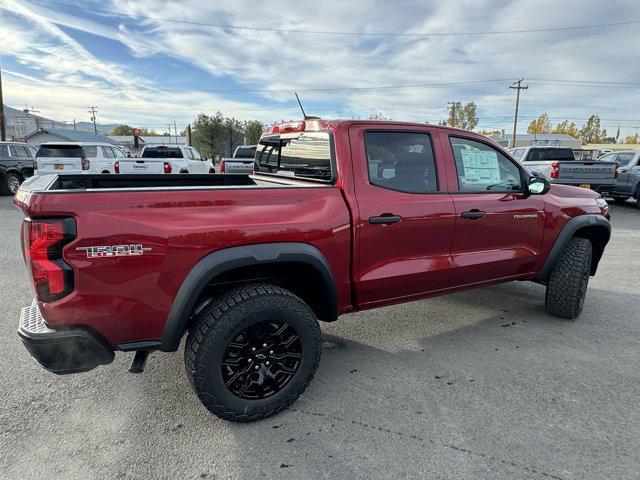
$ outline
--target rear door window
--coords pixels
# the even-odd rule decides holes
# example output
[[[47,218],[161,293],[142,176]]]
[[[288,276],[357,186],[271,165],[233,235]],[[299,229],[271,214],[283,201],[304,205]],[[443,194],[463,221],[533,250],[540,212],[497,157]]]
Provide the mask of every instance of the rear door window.
[[[106,147],[102,146],[101,148],[103,157],[108,158],[115,158],[115,155],[111,148],[112,147]]]
[[[0,157],[5,157],[9,156],[8,147],[7,145],[0,145]]]
[[[10,147],[11,155],[12,157],[25,158],[30,158],[29,153],[26,147],[21,145],[11,145]]]
[[[437,175],[431,140],[429,135],[425,133],[391,131],[393,132],[375,131],[370,131],[365,133],[364,137],[370,184],[384,188],[409,193],[426,193],[438,191]]]

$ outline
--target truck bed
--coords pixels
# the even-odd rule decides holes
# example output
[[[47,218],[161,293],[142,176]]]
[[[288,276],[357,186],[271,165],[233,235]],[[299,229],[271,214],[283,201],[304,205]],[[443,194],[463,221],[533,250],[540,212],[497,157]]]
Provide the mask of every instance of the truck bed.
[[[16,196],[19,201],[29,195],[36,193],[71,193],[94,192],[132,191],[155,190],[179,190],[241,188],[280,188],[289,186],[298,187],[310,187],[327,186],[316,182],[264,175],[210,174],[168,175],[164,174],[154,175],[103,175],[62,174],[60,175],[43,175],[31,177],[21,185],[20,189]]]

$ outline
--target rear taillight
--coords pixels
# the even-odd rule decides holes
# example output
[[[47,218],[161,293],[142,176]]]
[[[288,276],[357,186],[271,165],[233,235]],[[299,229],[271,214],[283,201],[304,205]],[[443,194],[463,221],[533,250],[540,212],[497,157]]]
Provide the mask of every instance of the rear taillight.
[[[81,158],[81,164],[82,170],[89,170],[90,168],[90,161],[86,158],[82,157],[84,158]]]
[[[164,173],[166,174],[170,174],[172,171],[172,167],[170,162],[164,162]]]
[[[619,175],[618,168],[619,170],[619,166],[616,162],[614,173],[614,179],[616,179],[617,180]]]
[[[48,219],[44,220],[27,218],[24,222],[22,235],[25,260],[33,282],[37,300],[44,302],[50,302],[58,300],[73,291],[73,268],[63,260],[63,247],[76,238],[76,229],[75,220],[71,218],[59,219]]]
[[[114,165],[114,172],[117,174],[121,173],[120,172],[120,168],[119,161],[116,161]]]
[[[557,162],[553,162],[551,166],[552,166],[552,170],[550,176],[551,179],[557,179],[559,176],[559,163]]]
[[[225,162],[223,161],[221,161],[220,166],[220,173],[225,173]]]

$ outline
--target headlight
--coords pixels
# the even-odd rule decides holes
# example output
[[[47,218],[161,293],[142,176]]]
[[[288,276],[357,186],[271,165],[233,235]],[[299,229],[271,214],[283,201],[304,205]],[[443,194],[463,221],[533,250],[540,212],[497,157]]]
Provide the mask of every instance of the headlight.
[[[596,204],[599,208],[606,209],[608,206],[608,204],[604,198],[600,197],[596,199]]]

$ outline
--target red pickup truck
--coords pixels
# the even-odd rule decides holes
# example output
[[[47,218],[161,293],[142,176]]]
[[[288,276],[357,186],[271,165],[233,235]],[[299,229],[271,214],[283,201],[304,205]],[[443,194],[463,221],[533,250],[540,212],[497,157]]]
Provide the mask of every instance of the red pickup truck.
[[[55,373],[82,372],[113,361],[115,351],[136,351],[131,371],[141,372],[149,351],[175,351],[187,333],[184,354],[187,374],[200,400],[214,414],[233,421],[250,421],[274,415],[295,401],[312,379],[321,355],[321,333],[317,320],[334,321],[347,312],[400,303],[511,280],[532,280],[546,285],[546,311],[570,319],[581,314],[589,276],[594,275],[611,233],[606,202],[591,190],[551,184],[544,178],[533,177],[502,148],[481,135],[433,125],[380,121],[310,120],[273,126],[264,132],[256,151],[254,175],[94,175],[38,176],[25,181],[13,201],[25,213],[21,248],[35,288],[35,302],[22,310],[18,333],[30,353],[43,367]]]

